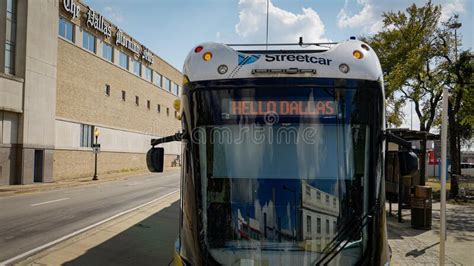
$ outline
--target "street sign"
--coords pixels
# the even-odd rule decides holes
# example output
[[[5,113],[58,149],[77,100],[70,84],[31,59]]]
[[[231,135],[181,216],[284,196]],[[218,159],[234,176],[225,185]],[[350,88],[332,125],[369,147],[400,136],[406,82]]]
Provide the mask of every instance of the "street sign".
[[[92,144],[93,153],[96,154],[100,153],[100,144]]]

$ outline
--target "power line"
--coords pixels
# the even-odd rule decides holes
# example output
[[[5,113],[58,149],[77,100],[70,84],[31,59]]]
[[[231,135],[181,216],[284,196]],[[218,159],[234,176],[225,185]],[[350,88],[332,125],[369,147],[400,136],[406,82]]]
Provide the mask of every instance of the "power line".
[[[267,0],[266,5],[267,3],[266,8],[266,50],[268,50],[268,36],[269,20],[269,0]]]

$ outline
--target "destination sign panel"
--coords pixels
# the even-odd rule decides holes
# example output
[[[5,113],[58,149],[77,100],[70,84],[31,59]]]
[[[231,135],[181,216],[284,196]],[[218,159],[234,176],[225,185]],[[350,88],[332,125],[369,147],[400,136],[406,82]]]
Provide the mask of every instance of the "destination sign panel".
[[[337,101],[327,100],[317,100],[313,101],[307,100],[238,100],[226,99],[223,105],[223,111],[230,116],[264,116],[270,114],[275,114],[279,116],[296,116],[311,117],[332,116],[336,116],[338,112],[337,107]]]

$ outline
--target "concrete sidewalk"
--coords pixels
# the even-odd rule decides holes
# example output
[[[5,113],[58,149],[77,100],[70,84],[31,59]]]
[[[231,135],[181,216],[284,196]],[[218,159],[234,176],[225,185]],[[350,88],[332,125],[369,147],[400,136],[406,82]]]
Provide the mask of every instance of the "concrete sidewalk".
[[[396,205],[393,211],[394,216],[387,218],[388,226],[389,243],[392,249],[392,265],[439,265],[439,231],[440,203],[434,203],[432,213],[433,217],[432,224],[432,230],[419,230],[411,228],[410,210],[403,210],[402,215],[404,222],[399,224],[396,216]],[[447,233],[445,265],[474,265],[474,208],[470,206],[447,204]]]
[[[79,235],[41,252],[14,265],[132,265],[167,265],[173,257],[173,249],[178,231],[179,193],[174,193],[157,202],[151,204],[101,225],[85,233]]]
[[[93,181],[91,177],[86,177],[71,179],[63,180],[59,180],[48,183],[36,183],[24,185],[8,185],[0,186],[0,197],[9,196],[17,194],[27,193],[50,190],[60,188],[82,186],[93,185],[101,183],[127,179],[139,176],[149,175],[151,173],[147,171],[137,171],[133,172],[126,172],[103,174],[99,175],[99,180]],[[178,167],[171,168],[166,168],[164,173],[177,171],[181,168]]]

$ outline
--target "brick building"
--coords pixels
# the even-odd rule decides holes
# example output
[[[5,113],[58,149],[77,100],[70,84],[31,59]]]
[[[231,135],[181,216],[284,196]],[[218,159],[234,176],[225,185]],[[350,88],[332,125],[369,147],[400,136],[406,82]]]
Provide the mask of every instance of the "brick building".
[[[93,9],[77,0],[45,0],[39,1],[17,0],[1,0],[0,5],[0,185],[22,184],[88,176],[93,174],[94,157],[91,146],[94,141],[94,132],[99,131],[98,142],[102,145],[99,157],[99,173],[105,173],[145,169],[145,155],[151,138],[175,133],[181,127],[172,104],[180,92],[182,77],[181,73],[117,26],[112,24]],[[166,163],[170,164],[180,153],[180,144],[172,143],[166,147]]]

